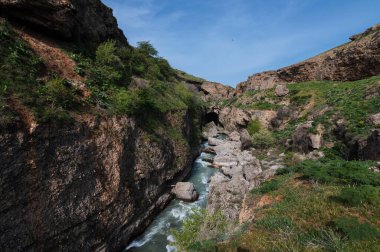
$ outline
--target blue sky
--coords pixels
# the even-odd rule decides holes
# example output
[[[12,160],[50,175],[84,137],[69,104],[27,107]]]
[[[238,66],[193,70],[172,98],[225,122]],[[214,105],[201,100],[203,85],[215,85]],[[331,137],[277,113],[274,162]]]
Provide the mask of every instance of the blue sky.
[[[103,2],[112,8],[120,26],[133,46],[139,41],[150,41],[159,52],[161,56],[167,59],[172,66],[208,80],[234,86],[238,83],[247,79],[249,75],[266,70],[272,70],[298,62],[339,45],[348,41],[348,37],[362,31],[380,21],[380,1],[376,0],[103,0]]]

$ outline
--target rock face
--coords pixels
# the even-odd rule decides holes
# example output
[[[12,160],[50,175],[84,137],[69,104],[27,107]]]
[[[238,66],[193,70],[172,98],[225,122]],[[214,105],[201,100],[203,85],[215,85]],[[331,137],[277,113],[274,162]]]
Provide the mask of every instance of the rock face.
[[[35,0],[31,1],[25,0],[0,0],[0,15],[6,17],[23,26],[27,26],[34,29],[48,33],[54,34],[66,39],[87,44],[90,43],[95,45],[107,40],[113,39],[124,45],[128,44],[126,39],[122,32],[118,27],[116,19],[113,17],[112,10],[104,5],[100,0]]]
[[[310,121],[305,123],[298,125],[293,135],[292,140],[292,144],[293,150],[298,151],[304,153],[308,153],[316,149],[318,149],[322,147],[322,129],[318,128],[317,133],[315,134],[310,133],[309,131],[312,127],[312,122]]]
[[[363,139],[358,141],[353,145],[356,150],[354,151],[357,152],[357,158],[365,160],[376,160],[380,161],[380,131],[378,130],[373,130],[373,132],[369,135],[367,139]]]
[[[276,115],[276,111],[266,110],[244,109],[233,107],[227,107],[219,108],[215,107],[210,109],[210,113],[211,112],[216,114],[218,120],[225,130],[232,132],[235,131],[239,131],[242,129],[247,127],[248,123],[255,119],[259,119],[262,124],[266,127],[269,127],[271,121]]]
[[[237,85],[238,94],[248,90],[261,90],[273,88],[280,83],[296,83],[313,80],[353,81],[380,74],[380,24],[369,29],[362,34],[351,37],[352,42],[348,43],[317,56],[297,64],[274,71],[268,71],[250,76],[248,80]]]
[[[155,214],[165,206],[171,198],[171,185],[184,179],[190,171],[192,162],[197,153],[197,149],[191,149],[186,141],[176,141],[168,137],[161,137],[159,142],[150,139],[141,127],[144,123],[125,117],[100,118],[89,116],[80,122],[60,128],[39,124],[32,133],[17,129],[0,133],[0,246],[2,251],[121,251],[127,245],[128,241],[144,229]],[[166,115],[162,120],[167,121],[174,128],[183,133],[184,139],[189,140],[192,133],[190,126],[190,117],[183,111]]]
[[[232,97],[234,93],[234,89],[232,87],[226,86],[222,84],[213,82],[209,82],[205,81],[199,87],[200,92],[201,92],[205,95],[207,100],[211,100],[209,99],[215,100],[224,98],[230,98]]]
[[[230,221],[238,220],[242,206],[243,200],[246,194],[253,188],[258,185],[263,181],[274,175],[275,171],[283,166],[279,165],[277,160],[273,162],[262,163],[253,155],[251,151],[246,150],[242,150],[241,134],[233,131],[226,140],[220,140],[216,141],[209,139],[214,145],[212,148],[216,154],[213,165],[215,167],[220,168],[220,172],[215,173],[211,178],[210,187],[210,192],[208,198],[207,210],[212,213],[220,210]]]
[[[176,195],[177,198],[182,200],[184,201],[193,202],[193,201],[197,200],[198,196],[199,196],[193,184],[189,182],[178,182],[172,190],[172,193]]]

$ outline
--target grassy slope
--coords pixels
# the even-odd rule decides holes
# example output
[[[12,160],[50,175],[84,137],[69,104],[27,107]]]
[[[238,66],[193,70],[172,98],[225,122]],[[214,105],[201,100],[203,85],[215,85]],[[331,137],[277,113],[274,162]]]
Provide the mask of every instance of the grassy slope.
[[[359,162],[353,163],[341,160],[325,160],[317,164],[311,160],[294,168],[281,171],[281,175],[276,176],[251,193],[250,199],[255,215],[255,220],[248,224],[248,229],[245,233],[235,236],[229,241],[221,245],[218,251],[242,251],[380,251],[380,202],[379,198],[380,186],[380,175],[368,171],[368,163]],[[326,183],[326,174],[315,172],[323,170],[323,166],[330,171],[342,166],[348,171],[340,170],[346,173],[346,179],[341,179],[340,173],[332,174],[329,178],[335,178]],[[261,207],[256,204],[263,197],[273,199],[272,203]],[[312,176],[304,176],[308,169],[314,171]],[[356,170],[355,177],[349,175],[351,169]],[[353,180],[359,176],[363,180]]]
[[[255,220],[245,225],[246,230],[237,234],[231,239],[218,247],[218,251],[380,251],[380,175],[367,169],[374,163],[361,161],[346,161],[335,155],[336,151],[326,151],[327,157],[320,161],[306,161],[296,166],[283,170],[270,181],[264,184],[250,194],[250,202],[255,216]],[[345,119],[349,134],[360,136],[368,135],[373,126],[367,123],[368,116],[380,112],[380,77],[374,77],[352,82],[329,82],[317,81],[288,85],[290,102],[289,108],[298,112],[298,117],[288,122],[283,129],[272,132],[275,138],[281,141],[291,137],[296,125],[313,117],[314,126],[321,124],[325,127],[328,137],[332,137],[330,133],[336,120]],[[276,98],[273,90],[258,92],[252,92],[244,95],[248,101],[245,105],[237,104],[237,106],[258,109],[257,104],[264,103],[269,104],[265,109],[280,102],[285,98]],[[258,201],[270,198],[273,203],[260,207],[256,206]],[[257,96],[260,92],[263,97],[271,99],[263,102],[257,100]],[[249,100],[256,95],[256,97],[250,105]],[[376,94],[371,97],[365,97],[370,94]]]
[[[339,119],[343,119],[350,134],[364,137],[368,135],[373,127],[366,121],[371,114],[380,113],[380,77],[373,77],[363,80],[348,82],[314,81],[288,85],[290,93],[287,97],[275,97],[274,90],[256,91],[248,92],[238,99],[223,102],[230,105],[245,109],[272,110],[276,110],[280,108],[287,107],[298,113],[297,118],[294,118],[287,123],[283,129],[274,131],[276,138],[282,141],[291,136],[297,124],[313,119],[315,128],[319,123],[325,127],[328,137],[334,123]],[[289,99],[291,103],[287,106],[279,104]],[[365,99],[368,93],[377,94],[377,96]]]

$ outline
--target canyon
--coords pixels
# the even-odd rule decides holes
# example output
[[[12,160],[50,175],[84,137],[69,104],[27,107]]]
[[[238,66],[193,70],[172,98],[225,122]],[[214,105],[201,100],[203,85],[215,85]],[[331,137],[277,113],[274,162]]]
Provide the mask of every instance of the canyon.
[[[0,117],[0,250],[5,251],[78,251],[120,251],[143,232],[156,217],[175,197],[171,188],[190,177],[193,162],[201,152],[212,154],[197,158],[214,169],[208,182],[209,195],[201,200],[209,214],[222,214],[231,224],[228,234],[238,230],[240,224],[254,220],[257,208],[269,206],[282,198],[272,198],[266,195],[258,201],[250,196],[264,183],[275,179],[278,172],[303,162],[321,160],[339,152],[345,160],[380,161],[379,106],[380,88],[380,26],[376,25],[361,33],[351,37],[351,42],[294,65],[277,70],[254,74],[234,88],[195,77],[174,69],[146,42],[133,49],[119,27],[111,9],[98,0],[0,0],[0,40],[3,47],[0,52],[4,59],[10,59],[13,53],[6,48],[18,45],[14,52],[23,56],[13,65],[11,59],[2,61],[6,70],[1,72]],[[191,185],[191,200],[199,198]],[[379,163],[370,167],[376,173]],[[201,138],[208,143],[207,147],[201,145]],[[213,238],[211,232],[201,238]],[[18,74],[22,81],[26,87],[19,83]]]

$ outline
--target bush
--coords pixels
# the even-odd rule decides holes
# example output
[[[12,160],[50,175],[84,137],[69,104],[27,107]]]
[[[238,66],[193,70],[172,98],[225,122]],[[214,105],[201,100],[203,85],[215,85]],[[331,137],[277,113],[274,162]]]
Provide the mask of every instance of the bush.
[[[256,188],[252,189],[250,193],[254,196],[256,195],[265,194],[274,191],[278,190],[280,186],[281,182],[275,179],[273,179],[264,182]]]
[[[271,132],[270,132],[266,130],[263,130],[258,133],[253,134],[252,137],[252,143],[254,148],[262,149],[266,149],[272,146],[273,146],[274,142],[275,142]]]
[[[174,245],[181,251],[199,251],[196,249],[204,248],[211,249],[215,243],[214,241],[217,240],[218,236],[223,235],[227,227],[227,223],[225,217],[221,212],[217,212],[213,214],[209,214],[205,209],[201,209],[197,208],[199,209],[194,209],[192,213],[189,217],[185,219],[180,230],[171,230],[175,240]]]
[[[372,186],[368,185],[362,185],[364,186],[353,187],[343,188],[340,193],[338,197],[342,202],[351,206],[358,206],[364,203],[371,204],[376,204],[380,202],[379,194],[379,190],[376,188]]]
[[[262,127],[261,123],[259,119],[255,119],[250,122],[249,123],[247,127],[247,130],[251,136],[252,136],[257,133],[259,133],[262,128]]]
[[[336,230],[346,236],[351,240],[369,240],[377,238],[380,238],[380,231],[368,223],[369,222],[360,223],[357,218],[349,217],[339,217],[334,223]]]
[[[372,173],[368,168],[372,165],[373,161],[348,161],[337,159],[331,160],[325,158],[317,161],[307,160],[293,167],[293,170],[302,174],[304,179],[308,179],[317,181],[323,183],[337,184],[346,185],[365,185],[380,186],[380,174],[376,173]]]

